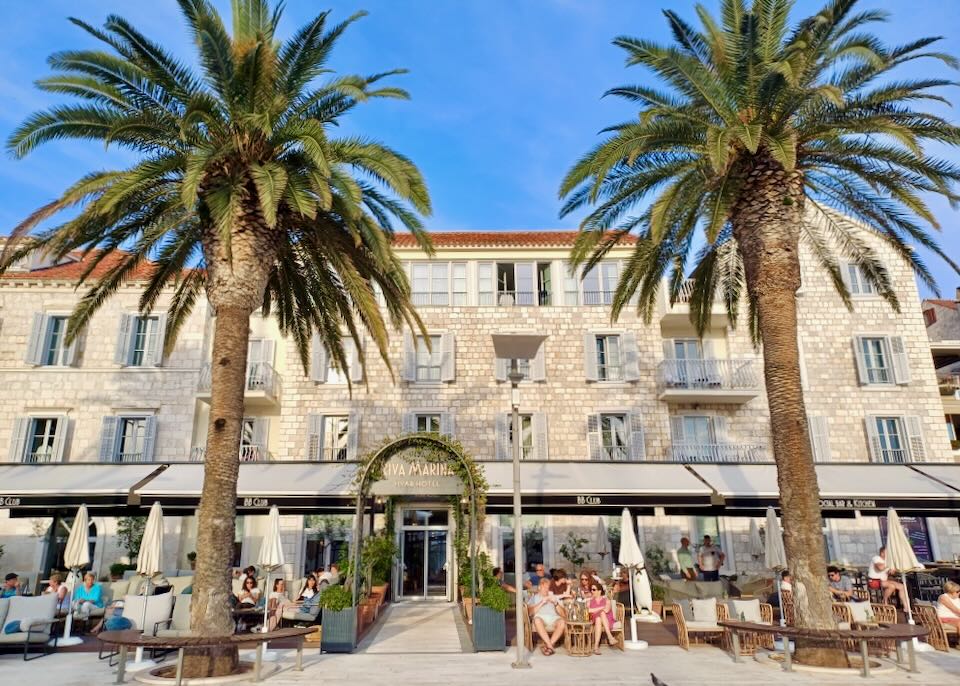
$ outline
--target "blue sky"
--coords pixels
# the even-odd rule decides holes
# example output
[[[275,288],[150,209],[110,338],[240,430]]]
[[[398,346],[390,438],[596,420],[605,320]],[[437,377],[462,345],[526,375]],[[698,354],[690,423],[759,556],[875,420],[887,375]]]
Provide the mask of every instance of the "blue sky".
[[[380,101],[357,108],[344,129],[378,138],[413,158],[427,176],[436,212],[427,225],[434,230],[575,228],[578,217],[558,220],[558,183],[573,161],[598,140],[598,130],[634,114],[629,104],[599,97],[609,86],[650,80],[642,69],[624,69],[622,53],[611,45],[612,37],[623,34],[666,40],[669,34],[659,8],[668,6],[693,19],[692,0],[622,2],[611,0],[384,0],[328,1],[288,0],[282,32],[286,36],[315,13],[329,6],[340,19],[361,8],[371,12],[340,41],[332,63],[339,71],[370,73],[401,66],[412,71],[394,81],[412,92],[411,102]],[[191,48],[174,0],[129,3],[115,0],[35,0],[5,11],[0,29],[0,129],[5,137],[28,113],[58,100],[34,89],[32,82],[48,73],[44,59],[54,50],[91,46],[93,41],[65,19],[72,14],[96,25],[112,12],[126,17],[147,34],[189,59]],[[21,162],[0,155],[0,234],[84,172],[125,164],[132,157],[94,145],[70,142],[45,146]],[[941,48],[960,57],[960,5],[954,0],[864,0],[863,7],[883,7],[893,12],[892,21],[876,29],[883,39],[897,43],[925,35],[945,35]],[[942,245],[960,259],[960,215],[937,197],[930,201],[943,226]],[[943,293],[951,295],[960,280],[945,264],[929,259]],[[799,0],[795,14],[809,14],[821,5],[821,0]],[[911,68],[914,75],[946,70],[930,61]],[[935,151],[960,163],[956,148]],[[955,87],[945,94],[958,101],[960,93]],[[230,1],[214,0],[225,12]],[[718,7],[718,0],[702,0],[709,7]],[[938,109],[955,120],[955,110]]]

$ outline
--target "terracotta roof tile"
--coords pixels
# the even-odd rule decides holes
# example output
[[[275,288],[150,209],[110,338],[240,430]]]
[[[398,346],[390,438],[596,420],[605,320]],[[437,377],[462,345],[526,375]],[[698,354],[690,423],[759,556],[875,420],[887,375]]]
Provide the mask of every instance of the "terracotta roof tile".
[[[34,280],[76,282],[89,264],[100,251],[91,251],[83,258],[78,252],[72,261],[64,262],[60,264],[28,271],[9,271],[1,277],[6,280]],[[87,279],[91,281],[95,281],[105,276],[118,267],[128,253],[121,251],[115,251],[102,259]],[[154,267],[153,263],[148,261],[140,264],[126,280],[131,281],[137,281],[146,280],[150,275]]]
[[[435,248],[476,248],[521,247],[569,248],[573,245],[578,232],[569,230],[557,230],[553,231],[469,231],[429,232]],[[394,246],[401,248],[415,248],[417,244],[410,233],[397,233],[394,239]],[[629,236],[622,241],[628,244],[634,242],[633,236]]]
[[[954,310],[958,310],[958,302],[952,300],[938,299],[929,299],[924,301],[926,303],[935,305],[943,307]]]

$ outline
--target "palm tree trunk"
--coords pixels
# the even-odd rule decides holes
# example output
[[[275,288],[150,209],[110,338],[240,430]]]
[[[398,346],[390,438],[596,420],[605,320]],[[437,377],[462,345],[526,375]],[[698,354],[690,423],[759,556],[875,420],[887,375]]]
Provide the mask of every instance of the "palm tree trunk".
[[[757,309],[758,325],[763,347],[764,373],[770,416],[773,452],[777,467],[786,554],[794,582],[797,624],[803,628],[836,628],[826,578],[818,484],[808,432],[800,375],[796,302],[796,292],[800,286],[799,244],[800,226],[803,216],[803,179],[800,171],[788,171],[761,151],[746,176],[733,217],[734,234],[743,258],[747,288]],[[847,666],[844,650],[798,643],[796,658],[800,662],[825,666]]]

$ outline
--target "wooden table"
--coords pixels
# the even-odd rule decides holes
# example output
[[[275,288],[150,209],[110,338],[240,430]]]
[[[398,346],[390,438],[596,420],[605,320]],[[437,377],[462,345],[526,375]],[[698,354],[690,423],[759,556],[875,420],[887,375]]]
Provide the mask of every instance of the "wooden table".
[[[566,621],[565,640],[565,645],[568,655],[575,657],[588,657],[593,654],[593,633],[592,631],[593,623],[589,621],[570,621]]]

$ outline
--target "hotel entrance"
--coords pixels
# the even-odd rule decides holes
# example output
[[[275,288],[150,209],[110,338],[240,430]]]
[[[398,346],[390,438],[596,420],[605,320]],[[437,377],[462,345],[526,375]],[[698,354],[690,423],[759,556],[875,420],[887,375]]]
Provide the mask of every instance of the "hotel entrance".
[[[398,572],[398,600],[450,600],[452,560],[450,521],[450,509],[422,507],[412,507],[401,505],[399,515],[398,545],[400,549]]]

